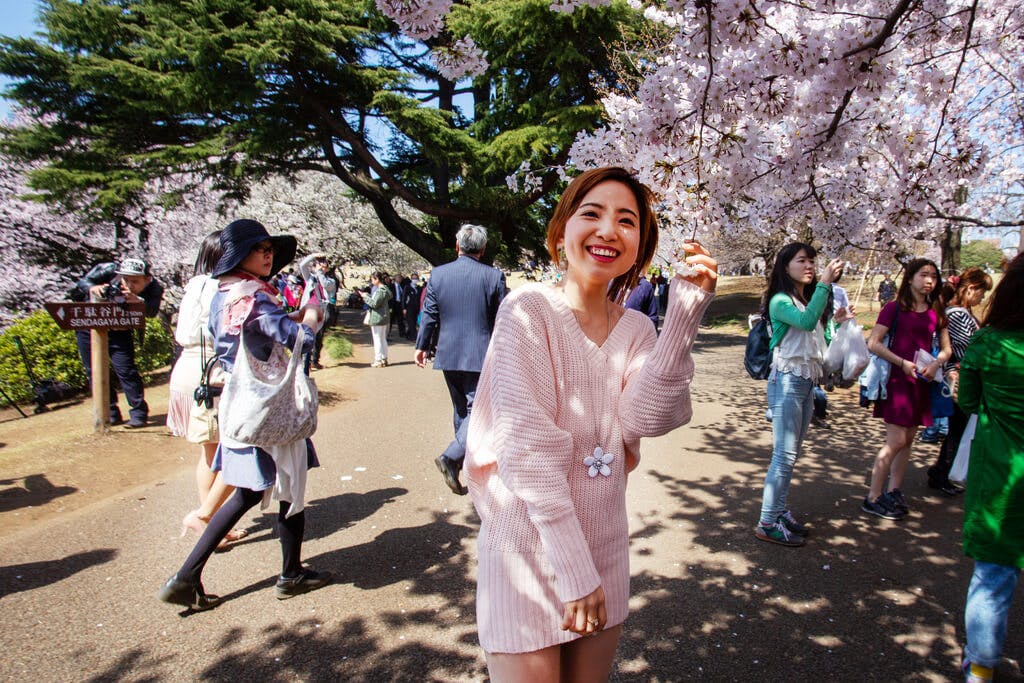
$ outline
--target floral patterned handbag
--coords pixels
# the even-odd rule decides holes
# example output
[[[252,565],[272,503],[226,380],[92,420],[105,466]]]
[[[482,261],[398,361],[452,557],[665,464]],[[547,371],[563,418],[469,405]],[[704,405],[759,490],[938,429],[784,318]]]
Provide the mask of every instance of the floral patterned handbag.
[[[229,446],[247,446],[270,447],[288,444],[307,438],[317,430],[318,393],[315,382],[300,369],[304,329],[300,326],[290,358],[285,359],[283,348],[276,343],[269,362],[264,363],[252,358],[240,333],[238,350],[233,370],[226,380],[219,405],[221,441]]]

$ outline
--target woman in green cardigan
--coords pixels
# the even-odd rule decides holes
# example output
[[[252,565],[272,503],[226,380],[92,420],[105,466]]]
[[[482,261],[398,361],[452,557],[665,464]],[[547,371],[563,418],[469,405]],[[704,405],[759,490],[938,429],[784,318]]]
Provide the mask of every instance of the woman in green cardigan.
[[[1008,613],[1024,559],[1024,384],[1024,308],[1019,304],[1024,298],[1024,254],[1018,254],[1010,264],[1002,281],[993,294],[983,326],[973,338],[961,361],[958,402],[964,412],[978,414],[977,430],[971,445],[963,530],[964,554],[975,559],[975,568],[968,590],[965,617],[967,641],[962,658],[967,682],[991,681],[993,670],[1000,660],[1006,634]]]
[[[372,293],[364,298],[365,305],[369,306],[364,322],[370,327],[374,350],[374,360],[370,367],[387,367],[388,363],[387,355],[388,351],[387,336],[390,320],[390,305],[391,297],[390,288],[386,283],[387,275],[380,271],[376,271],[371,276]]]

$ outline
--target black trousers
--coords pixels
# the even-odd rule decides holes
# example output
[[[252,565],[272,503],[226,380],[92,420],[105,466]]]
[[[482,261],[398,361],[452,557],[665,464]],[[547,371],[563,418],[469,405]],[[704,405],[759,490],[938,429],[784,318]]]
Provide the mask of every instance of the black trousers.
[[[443,372],[453,405],[453,424],[455,437],[442,454],[460,466],[465,456],[466,441],[470,416],[480,375],[479,372],[444,370]]]
[[[412,341],[416,341],[418,329],[417,319],[418,321],[419,309],[407,308],[405,313],[406,325],[406,338]]]
[[[177,573],[179,579],[195,583],[199,582],[206,563],[218,545],[246,512],[262,500],[263,492],[237,488],[234,493],[214,515],[194,548]],[[278,515],[278,526],[282,555],[282,577],[291,578],[297,577],[301,572],[301,547],[304,534],[304,511],[287,519],[285,515],[291,503],[281,500]]]
[[[969,418],[954,402],[954,413],[949,418],[949,426],[947,434],[943,441],[936,461],[928,470],[928,485],[935,488],[941,488],[949,484],[949,474]]]
[[[136,365],[133,330],[110,330],[108,334],[108,353],[113,374],[117,377],[129,405],[131,417],[145,420],[148,416],[148,406],[144,399],[143,381]],[[92,379],[91,362],[91,335],[89,330],[77,330],[76,335],[77,346],[90,384]],[[115,383],[110,381],[110,420],[121,419]]]

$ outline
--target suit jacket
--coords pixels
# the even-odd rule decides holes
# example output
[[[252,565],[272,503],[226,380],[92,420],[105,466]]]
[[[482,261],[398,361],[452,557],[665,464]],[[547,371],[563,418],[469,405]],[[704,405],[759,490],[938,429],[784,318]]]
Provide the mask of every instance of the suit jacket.
[[[407,314],[411,312],[418,315],[420,308],[420,287],[412,284],[410,280],[405,283],[402,304],[402,308],[406,310]]]
[[[657,329],[659,314],[658,302],[653,284],[643,277],[630,294],[626,301],[625,308],[639,311],[651,319]]]
[[[493,329],[498,308],[507,291],[504,274],[498,269],[488,266],[469,256],[462,255],[454,261],[433,269],[427,285],[416,344],[417,350],[428,350],[435,328],[440,330],[433,365],[434,369],[480,372]]]

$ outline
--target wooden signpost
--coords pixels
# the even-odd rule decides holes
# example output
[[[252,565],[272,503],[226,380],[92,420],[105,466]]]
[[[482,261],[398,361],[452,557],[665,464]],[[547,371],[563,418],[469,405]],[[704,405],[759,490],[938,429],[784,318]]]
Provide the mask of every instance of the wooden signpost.
[[[108,429],[110,411],[109,400],[108,332],[112,330],[145,329],[145,303],[101,302],[47,302],[44,307],[61,329],[77,331],[89,328],[91,340],[91,382],[94,416],[94,430],[102,433]]]

